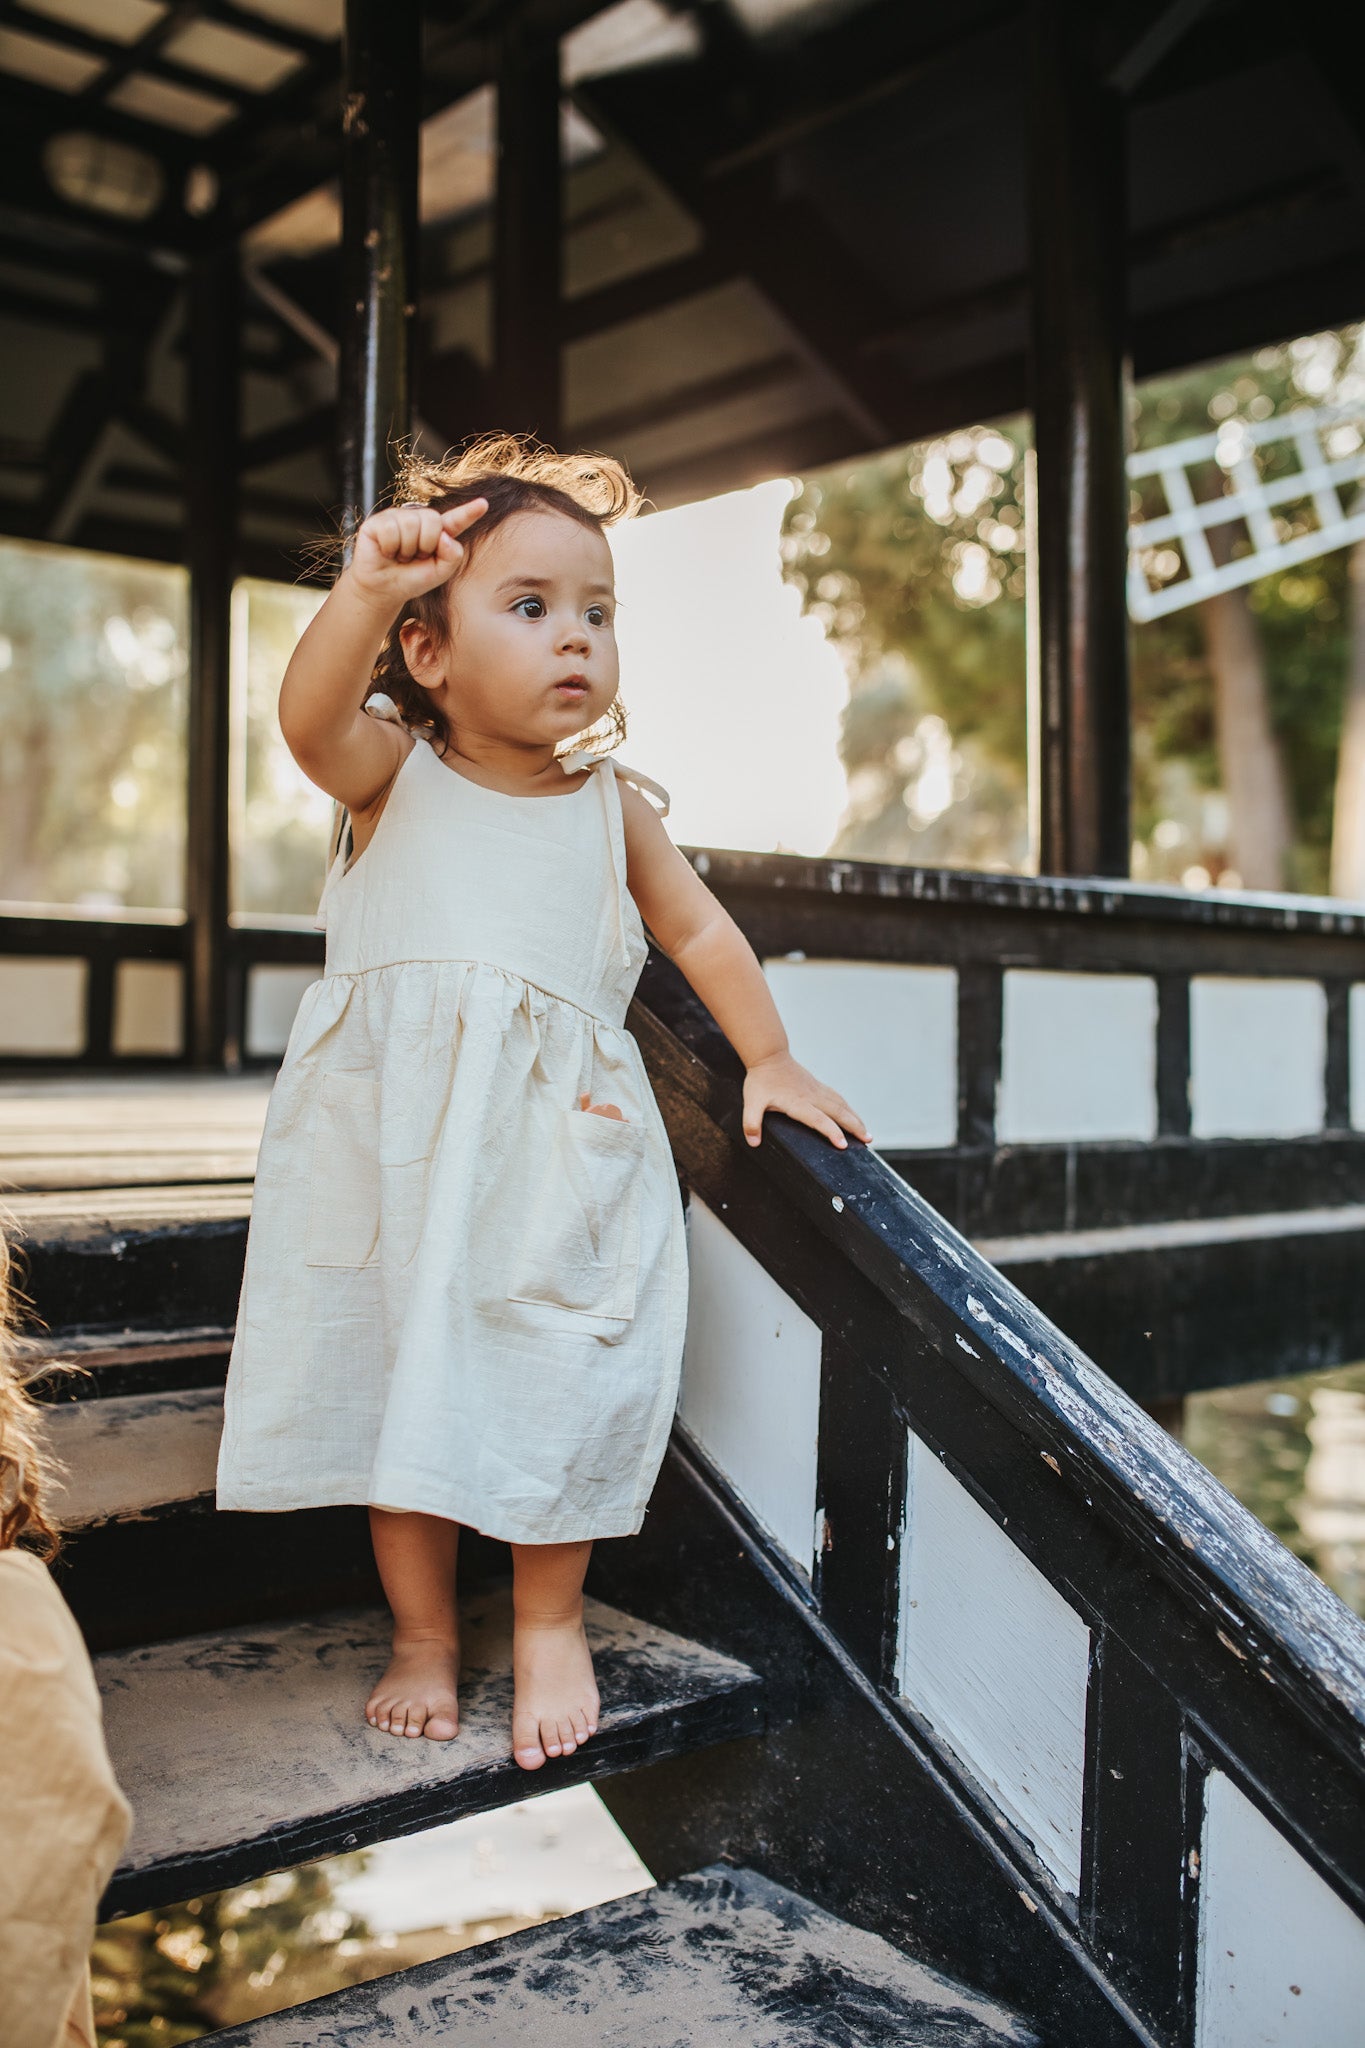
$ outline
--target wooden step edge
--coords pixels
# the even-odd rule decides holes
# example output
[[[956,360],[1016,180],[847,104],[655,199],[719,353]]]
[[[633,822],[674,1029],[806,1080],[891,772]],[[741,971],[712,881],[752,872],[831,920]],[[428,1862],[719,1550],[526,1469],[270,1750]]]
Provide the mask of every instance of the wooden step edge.
[[[167,1183],[7,1194],[5,1204],[9,1227],[28,1256],[50,1244],[71,1244],[115,1250],[129,1238],[161,1238],[229,1228],[244,1232],[250,1211],[253,1182],[246,1180]]]
[[[233,1338],[231,1326],[203,1325],[165,1332],[139,1330],[57,1333],[30,1340],[25,1347],[29,1390],[38,1400],[59,1403],[203,1389],[224,1384]],[[75,1374],[52,1369],[68,1362],[83,1369]]]
[[[245,1842],[205,1854],[157,1859],[136,1870],[115,1873],[97,1913],[101,1921],[173,1903],[254,1880],[266,1874],[426,1830],[460,1818],[501,1808],[542,1792],[612,1776],[728,1740],[760,1734],[765,1723],[762,1680],[752,1673],[747,1680],[660,1715],[647,1715],[626,1727],[601,1726],[584,1749],[528,1774],[509,1757],[506,1763],[417,1791],[362,1803],[321,1818],[271,1829]]]
[[[471,2048],[517,2048],[533,2037],[570,2048],[607,2039],[640,2048],[674,2048],[683,2040],[714,2048],[808,2048],[818,2039],[869,2048],[1041,2048],[1040,2036],[1020,2015],[911,1958],[874,1932],[841,1919],[748,1868],[714,1864],[687,1876],[225,2029],[213,2037],[221,2048],[316,2048],[320,2042],[384,2043],[393,2048],[457,2040]]]
[[[135,1814],[134,1837],[99,1909],[107,1919],[246,1882],[272,1871],[425,1829],[560,1787],[628,1771],[714,1743],[759,1733],[764,1725],[764,1683],[750,1667],[589,1600],[586,1618],[604,1695],[599,1730],[582,1749],[530,1773],[510,1756],[510,1614],[505,1588],[461,1602],[468,1671],[462,1682],[462,1731],[453,1744],[399,1741],[367,1727],[361,1711],[365,1692],[384,1666],[388,1617],[368,1610],[174,1641],[97,1657],[111,1758]]]

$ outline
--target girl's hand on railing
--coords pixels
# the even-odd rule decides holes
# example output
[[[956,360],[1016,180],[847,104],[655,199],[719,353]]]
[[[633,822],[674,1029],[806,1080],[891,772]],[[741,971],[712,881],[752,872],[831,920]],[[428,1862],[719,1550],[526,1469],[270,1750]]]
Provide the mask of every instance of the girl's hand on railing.
[[[358,529],[348,570],[354,589],[369,602],[394,609],[449,580],[466,552],[459,538],[487,509],[487,500],[479,498],[443,512],[412,503],[372,513]]]
[[[760,1143],[764,1110],[774,1108],[818,1131],[839,1148],[847,1149],[846,1130],[865,1143],[871,1142],[865,1124],[841,1095],[821,1082],[787,1052],[766,1058],[747,1069],[743,1090],[743,1130],[751,1146]]]

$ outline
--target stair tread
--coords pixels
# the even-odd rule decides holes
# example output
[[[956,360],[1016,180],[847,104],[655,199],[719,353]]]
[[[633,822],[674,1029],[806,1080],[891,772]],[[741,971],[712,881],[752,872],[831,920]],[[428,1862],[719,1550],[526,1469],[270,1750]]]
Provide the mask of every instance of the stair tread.
[[[218,1386],[50,1405],[44,1417],[46,1442],[65,1471],[53,1494],[56,1515],[65,1530],[88,1528],[114,1518],[145,1514],[214,1494],[217,1457],[223,1418],[223,1388]]]
[[[676,1881],[223,2031],[214,2037],[222,2048],[316,2048],[317,2042],[411,2044],[458,2039],[463,2048],[522,2048],[534,2029],[558,2048],[864,2048],[1036,2048],[1040,2036],[1007,2009],[917,1963],[876,1935],[840,1919],[752,1871],[714,1865]]]
[[[497,1587],[462,1604],[461,1735],[452,1743],[394,1738],[368,1727],[362,1702],[389,1658],[388,1615],[383,1609],[352,1609],[312,1619],[234,1629],[101,1655],[96,1661],[110,1755],[135,1809],[133,1836],[103,1904],[106,1914],[172,1902],[293,1864],[402,1834],[762,1727],[761,1681],[746,1665],[590,1600],[586,1618],[604,1704],[598,1732],[579,1752],[527,1774],[510,1757],[511,1596]]]
[[[171,1228],[191,1230],[206,1223],[241,1220],[249,1215],[253,1182],[242,1179],[169,1185],[109,1185],[17,1194],[7,1198],[7,1211],[14,1227],[27,1243],[67,1239],[85,1240],[128,1232],[161,1231]]]
[[[85,1074],[0,1083],[0,1177],[8,1186],[34,1190],[186,1180],[243,1179],[252,1174],[270,1088],[269,1075],[230,1076],[168,1073],[107,1076]]]

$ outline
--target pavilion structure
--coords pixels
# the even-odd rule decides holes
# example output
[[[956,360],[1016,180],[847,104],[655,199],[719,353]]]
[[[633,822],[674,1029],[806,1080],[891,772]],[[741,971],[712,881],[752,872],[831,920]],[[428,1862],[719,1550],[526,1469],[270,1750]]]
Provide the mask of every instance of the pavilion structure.
[[[394,447],[507,428],[618,453],[660,507],[1027,411],[1033,422],[1031,721],[1037,877],[688,848],[764,963],[798,1056],[859,1104],[874,1142],[842,1149],[775,1111],[743,1142],[740,1062],[675,965],[652,948],[629,1011],[686,1203],[689,1306],[675,1432],[639,1538],[595,1548],[589,1618],[607,1707],[597,1735],[535,1786],[593,1779],[659,1882],[650,1892],[230,2030],[233,2048],[466,2037],[733,2041],[980,2042],[983,2048],[1355,2048],[1365,1976],[1365,1626],[1174,1438],[1187,1393],[1347,1365],[1365,1351],[1365,908],[1329,900],[1142,887],[1129,879],[1127,381],[1360,317],[1365,266],[1364,24],[1252,0],[958,0],[344,0],[0,0],[0,111],[10,143],[0,203],[0,532],[187,567],[191,623],[185,917],[0,907],[0,1025],[26,1028],[0,1082],[0,1180],[47,1360],[36,1382],[64,1475],[62,1587],[97,1656],[112,1752],[138,1821],[102,1910],[149,1911],[524,1797],[506,1742],[505,1553],[468,1531],[461,1741],[389,1745],[351,1714],[384,1625],[362,1501],[277,1516],[216,1511],[215,1474],[265,1080],[284,1039],[252,1034],[256,992],[316,975],[321,936],[232,915],[228,803],[233,580],[298,574],[300,536],[350,525],[386,492]],[[1208,573],[1205,523],[1181,503],[1189,446],[1163,452],[1168,511],[1191,578]],[[1319,1561],[1343,1541],[1329,1413],[1313,1421]],[[1321,535],[1356,514],[1298,420]],[[129,988],[169,990],[167,1042],[128,1042]],[[1247,532],[1267,552],[1284,538],[1247,473]],[[570,1359],[609,1372],[573,1328],[536,1325]]]
[[[0,532],[187,565],[191,592],[186,1052],[207,1067],[236,1057],[228,883],[228,651],[231,584],[240,572],[296,577],[300,537],[379,500],[400,438],[438,449],[493,426],[619,452],[660,507],[1026,409],[1036,443],[1034,749],[1041,873],[1122,876],[1129,860],[1124,381],[1358,316],[1365,241],[1365,126],[1345,82],[1360,68],[1365,29],[1342,13],[1329,31],[1253,0],[1152,0],[1145,6],[975,0],[935,12],[888,0],[346,0],[6,0],[0,12],[0,108],[11,143],[0,199]]]

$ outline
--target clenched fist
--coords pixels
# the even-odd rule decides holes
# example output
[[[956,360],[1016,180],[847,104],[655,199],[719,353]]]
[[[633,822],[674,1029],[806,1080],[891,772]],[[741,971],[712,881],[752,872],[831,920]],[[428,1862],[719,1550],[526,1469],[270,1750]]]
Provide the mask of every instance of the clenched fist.
[[[466,552],[459,537],[487,511],[487,499],[478,498],[441,513],[428,506],[408,504],[372,513],[358,529],[348,573],[356,589],[367,601],[395,608],[449,580]]]

